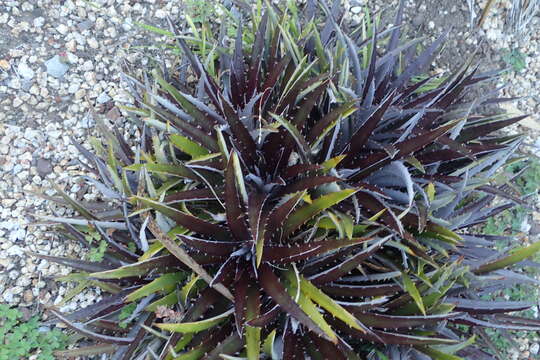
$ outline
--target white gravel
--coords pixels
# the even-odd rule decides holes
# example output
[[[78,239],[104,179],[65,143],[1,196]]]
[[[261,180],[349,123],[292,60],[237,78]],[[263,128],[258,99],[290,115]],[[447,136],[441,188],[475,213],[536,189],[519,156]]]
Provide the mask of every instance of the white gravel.
[[[121,65],[140,68],[140,63],[151,51],[136,46],[150,45],[155,37],[133,24],[142,22],[164,27],[163,14],[178,14],[180,2],[109,0],[77,1],[38,0],[26,1],[1,0],[0,5],[0,111],[0,302],[16,306],[33,307],[39,304],[57,304],[71,285],[53,282],[53,277],[67,274],[69,269],[27,255],[27,251],[59,256],[84,257],[84,252],[76,243],[55,237],[45,226],[28,226],[32,219],[29,214],[50,214],[53,208],[60,216],[68,213],[65,209],[40,199],[35,193],[42,192],[52,196],[50,182],[54,182],[66,191],[79,199],[92,200],[96,195],[87,191],[86,186],[80,177],[84,172],[78,162],[81,158],[70,140],[70,135],[87,145],[88,137],[95,135],[93,111],[104,117],[116,104],[130,102],[130,97],[120,83]],[[66,305],[65,311],[92,302],[100,293],[87,291]]]

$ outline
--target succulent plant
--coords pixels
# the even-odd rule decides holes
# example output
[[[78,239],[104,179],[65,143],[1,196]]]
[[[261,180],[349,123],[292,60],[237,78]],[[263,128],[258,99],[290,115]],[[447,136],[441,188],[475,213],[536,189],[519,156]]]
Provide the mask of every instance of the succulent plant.
[[[310,1],[300,10],[292,1],[285,7],[239,4],[224,16],[218,38],[211,40],[206,23],[202,35],[193,21],[189,33],[171,23],[169,34],[183,55],[178,69],[157,68],[142,79],[127,75],[137,106],[128,109],[140,124],[141,136],[132,149],[117,132],[103,131],[106,142],[94,154],[77,144],[95,178],[88,178],[115,208],[102,214],[91,211],[59,190],[63,201],[73,205],[83,218],[47,218],[63,224],[63,234],[84,244],[89,233],[108,244],[101,263],[37,255],[81,270],[67,279],[86,280],[112,294],[93,305],[68,315],[51,310],[61,321],[99,343],[119,344],[114,359],[134,359],[152,355],[160,359],[264,358],[281,359],[425,359],[492,358],[469,328],[488,327],[516,330],[538,330],[538,321],[507,314],[531,307],[527,303],[485,300],[479,297],[514,283],[534,280],[505,268],[526,259],[540,247],[538,242],[506,254],[493,249],[494,237],[474,233],[475,226],[522,200],[511,191],[510,180],[502,181],[497,169],[515,159],[519,136],[501,137],[492,133],[521,120],[503,115],[477,115],[478,106],[503,101],[492,93],[474,98],[469,89],[497,74],[480,74],[469,62],[449,76],[425,75],[445,35],[417,54],[418,39],[400,44],[403,1],[393,27],[380,31],[367,12],[360,27],[344,23],[339,0],[329,7],[324,2]],[[494,197],[505,199],[503,205],[492,206]],[[228,40],[235,27],[235,41]]]

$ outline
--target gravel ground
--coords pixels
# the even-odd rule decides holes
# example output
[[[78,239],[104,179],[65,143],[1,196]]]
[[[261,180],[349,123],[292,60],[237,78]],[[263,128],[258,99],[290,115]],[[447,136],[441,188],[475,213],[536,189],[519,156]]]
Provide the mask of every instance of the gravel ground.
[[[77,198],[92,201],[96,195],[89,191],[81,175],[85,174],[78,162],[79,155],[70,138],[88,144],[89,137],[95,135],[95,117],[100,116],[121,123],[122,119],[115,104],[129,103],[130,98],[120,83],[121,66],[140,68],[148,63],[148,49],[140,47],[152,43],[154,37],[136,26],[136,22],[164,25],[166,13],[175,16],[179,11],[179,3],[151,0],[144,1],[110,0],[78,1],[39,0],[21,1],[1,0],[0,6],[0,71],[0,302],[25,307],[34,307],[38,304],[58,304],[66,290],[65,284],[53,282],[52,277],[67,274],[69,269],[26,255],[27,251],[59,256],[84,257],[84,252],[76,243],[56,238],[43,226],[27,226],[33,221],[29,214],[66,214],[66,210],[38,197],[36,192],[55,195],[50,189],[53,182]],[[99,294],[85,291],[63,308],[70,311],[77,303],[83,306],[94,301]]]
[[[50,182],[56,183],[67,192],[80,199],[95,200],[95,194],[89,191],[81,176],[84,172],[78,162],[78,154],[69,137],[87,144],[89,136],[95,135],[95,116],[107,117],[114,122],[122,122],[123,118],[115,105],[129,103],[130,98],[124,89],[119,76],[122,65],[137,68],[147,65],[149,50],[143,46],[151,44],[155,37],[136,26],[137,21],[162,26],[166,15],[177,16],[181,6],[181,1],[145,0],[65,0],[36,0],[28,1],[0,0],[0,132],[0,302],[37,311],[39,306],[59,303],[70,286],[53,281],[52,277],[69,273],[68,269],[26,255],[28,251],[60,256],[84,257],[85,251],[75,243],[57,238],[43,226],[27,226],[31,221],[30,214],[66,214],[66,210],[36,196],[36,191],[52,195]],[[478,59],[484,69],[506,67],[509,60],[507,52],[515,48],[525,56],[525,68],[522,72],[509,71],[500,82],[510,83],[502,92],[505,97],[523,96],[522,100],[507,106],[509,111],[534,114],[520,126],[528,136],[528,149],[537,153],[535,145],[540,146],[540,36],[540,17],[534,18],[527,33],[506,32],[505,22],[511,1],[499,0],[481,28],[469,28],[470,11],[466,0],[409,0],[405,16],[412,32],[434,37],[452,26],[449,43],[433,67],[437,71],[455,69],[480,43]],[[86,290],[61,308],[66,311],[94,302],[100,293]],[[513,358],[526,358],[538,354],[538,343],[523,343],[520,353],[513,354]],[[355,20],[366,1],[351,0],[349,16]],[[398,1],[376,0],[375,7],[392,11]],[[479,14],[486,1],[476,1],[474,11]],[[133,135],[133,130],[127,125],[126,134]],[[535,212],[534,221],[540,220],[540,214]]]

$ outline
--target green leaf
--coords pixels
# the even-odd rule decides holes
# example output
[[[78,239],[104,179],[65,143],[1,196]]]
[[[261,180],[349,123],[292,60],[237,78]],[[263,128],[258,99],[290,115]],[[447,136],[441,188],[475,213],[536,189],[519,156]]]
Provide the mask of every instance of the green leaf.
[[[340,155],[335,157],[334,157],[327,160],[321,164],[322,167],[324,171],[328,171],[334,168],[344,159],[345,159],[346,155]]]
[[[301,290],[308,298],[312,300],[328,312],[348,325],[360,331],[365,332],[365,329],[361,326],[359,322],[353,315],[318,288],[306,279],[304,277],[300,277],[300,286]]]
[[[175,352],[179,352],[185,349],[185,347],[189,345],[194,336],[192,333],[188,333],[190,334],[184,334],[176,344],[174,348]]]
[[[133,171],[138,171],[142,169],[142,168],[146,168],[149,172],[181,177],[190,179],[198,181],[200,179],[192,171],[183,165],[179,164],[163,164],[147,163],[142,164],[135,164],[128,166],[123,169]]]
[[[89,276],[93,278],[102,279],[119,279],[127,277],[131,277],[142,276],[155,269],[161,259],[167,258],[169,256],[164,256],[156,258],[150,258],[150,259],[127,265],[115,269],[99,272],[91,273]]]
[[[312,301],[309,297],[302,293],[297,301],[300,307],[327,335],[332,342],[337,342],[337,337],[335,333],[319,311],[319,310]]]
[[[260,347],[261,327],[254,327],[247,325],[245,327],[246,343],[247,359],[252,360],[258,360],[260,357]]]
[[[350,215],[343,213],[339,212],[338,215],[341,220],[341,224],[346,236],[349,240],[352,239],[354,230],[354,220]]]
[[[278,357],[274,350],[274,344],[276,333],[276,329],[275,329],[270,333],[269,333],[263,343],[263,350],[265,354],[273,360],[278,360]]]
[[[475,342],[476,338],[476,335],[472,335],[469,339],[458,344],[450,345],[443,345],[433,346],[433,348],[437,350],[446,354],[453,354],[471,345]]]
[[[376,351],[377,355],[379,356],[380,360],[391,360],[388,357],[381,352],[377,350]]]
[[[421,312],[425,315],[426,315],[426,313],[423,302],[422,297],[413,281],[410,278],[406,273],[402,273],[403,282],[404,288],[414,300]]]
[[[415,348],[421,352],[425,354],[430,356],[431,359],[436,360],[464,360],[463,358],[453,355],[442,352],[439,351],[431,347],[427,346],[416,346]]]
[[[456,244],[462,241],[462,239],[460,235],[443,226],[442,226],[435,224],[431,224],[426,228],[429,230],[436,233],[441,236],[445,239],[450,241],[455,244]]]
[[[248,196],[240,163],[239,158],[236,152],[234,150],[230,155],[230,157],[232,161],[234,172],[236,183],[237,190],[238,190],[241,196],[244,203],[245,204],[249,203],[248,202]]]
[[[319,213],[344,200],[356,193],[357,189],[345,189],[322,196],[312,201],[312,202],[293,212],[286,220],[284,227],[284,232],[285,236],[289,235],[310,219]]]
[[[157,300],[148,305],[145,309],[145,311],[154,312],[157,310],[158,306],[172,306],[178,304],[178,299],[177,292],[173,291],[168,294],[160,299]]]
[[[175,35],[171,32],[154,26],[138,22],[134,22],[136,25],[146,30],[153,32],[157,34],[162,35],[169,37],[174,37]]]
[[[171,273],[165,274],[147,284],[127,295],[125,299],[129,302],[134,301],[147,296],[153,293],[161,291],[161,292],[168,293],[172,291],[176,288],[179,283],[186,279],[188,273],[182,272],[178,272],[176,273]]]
[[[196,333],[213,327],[222,322],[234,312],[234,308],[233,308],[215,317],[199,321],[194,322],[178,323],[167,323],[156,324],[154,325],[161,329],[173,332],[184,333]]]
[[[200,280],[200,276],[196,275],[197,274],[192,274],[191,278],[182,288],[180,292],[180,298],[183,305],[187,304],[188,298],[190,294],[190,293],[195,287],[196,283]]]
[[[424,166],[422,164],[418,159],[413,156],[411,156],[407,158],[406,157],[405,161],[416,168],[418,170],[424,174],[426,173],[425,170]]]
[[[169,138],[172,144],[185,153],[189,155],[194,159],[202,156],[207,155],[210,153],[207,149],[199,145],[193,141],[184,136],[177,134],[170,134]]]
[[[435,189],[434,184],[430,182],[427,186],[426,188],[426,192],[428,196],[429,201],[432,202],[435,198]]]
[[[247,358],[250,360],[259,360],[261,348],[261,333],[262,329],[259,327],[255,327],[247,325],[246,324],[245,329],[246,346]],[[260,314],[260,295],[259,290],[253,287],[249,287],[247,291],[247,301],[245,315],[246,322],[257,318]]]
[[[481,274],[504,268],[505,267],[515,264],[531,256],[535,253],[540,250],[540,240],[526,247],[520,248],[514,251],[509,255],[498,260],[481,265],[478,269],[474,270],[474,273]]]

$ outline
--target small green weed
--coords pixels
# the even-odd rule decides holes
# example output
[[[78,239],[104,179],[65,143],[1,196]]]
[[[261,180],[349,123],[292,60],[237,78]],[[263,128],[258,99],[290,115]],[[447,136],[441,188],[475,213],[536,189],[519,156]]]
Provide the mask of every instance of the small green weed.
[[[101,235],[96,231],[88,230],[83,230],[81,231],[86,232],[85,239],[91,246],[91,248],[87,255],[87,260],[94,262],[101,262],[107,249],[108,244],[105,240],[101,239]]]
[[[100,240],[97,246],[91,248],[87,256],[89,261],[97,262],[101,262],[103,260],[105,252],[107,249],[107,242],[103,240]]]
[[[521,225],[529,214],[529,210],[521,206],[504,211],[496,217],[489,219],[484,228],[484,233],[495,235],[515,235],[521,232]],[[513,186],[521,195],[526,195],[537,193],[540,186],[540,161],[534,160],[528,164],[528,168],[514,181]],[[513,287],[509,288],[502,291],[505,298],[512,301],[526,301],[537,302],[540,292],[537,286],[528,284],[519,284]],[[486,329],[487,334],[498,351],[504,355],[508,355],[508,350],[514,347],[514,344],[506,337],[498,331],[493,329]],[[515,174],[522,170],[526,164],[522,161],[511,165],[506,168],[506,172],[510,174]],[[512,336],[516,338],[530,337],[534,336],[536,342],[538,337],[534,333],[520,332],[513,332]],[[527,268],[526,271],[529,276],[534,277],[538,277],[538,269],[532,268]],[[534,318],[534,314],[532,310],[522,311],[521,315],[525,317]],[[510,244],[502,241],[496,245],[501,248],[507,248]],[[540,261],[540,254],[537,253],[532,260],[537,262]]]
[[[57,329],[41,331],[38,317],[35,316],[27,321],[23,321],[23,315],[19,310],[11,308],[4,304],[0,304],[0,360],[6,360],[27,359],[33,355],[37,355],[37,360],[54,360],[53,351],[65,348],[67,341],[67,336]]]
[[[215,6],[209,6],[206,1],[196,0],[186,0],[185,3],[187,13],[191,14],[192,20],[195,22],[206,23],[208,19],[215,14]]]
[[[502,56],[504,61],[509,65],[510,65],[515,72],[519,72],[523,71],[526,67],[526,55],[521,52],[517,49],[512,49],[514,50],[504,50]]]
[[[124,307],[123,307],[119,314],[118,318],[120,321],[119,326],[122,328],[126,328],[128,324],[127,320],[126,322],[125,320],[129,318],[135,310],[136,308],[136,303],[132,303],[128,305]]]
[[[503,212],[497,216],[488,220],[484,228],[484,233],[494,235],[514,235],[521,231],[521,225],[530,212],[522,206],[517,206]],[[522,196],[536,193],[540,187],[540,161],[534,160],[528,164],[529,166],[514,182],[514,187]],[[508,166],[506,172],[510,174],[516,174],[524,168],[525,165],[522,161]],[[500,244],[506,246],[509,244]]]

